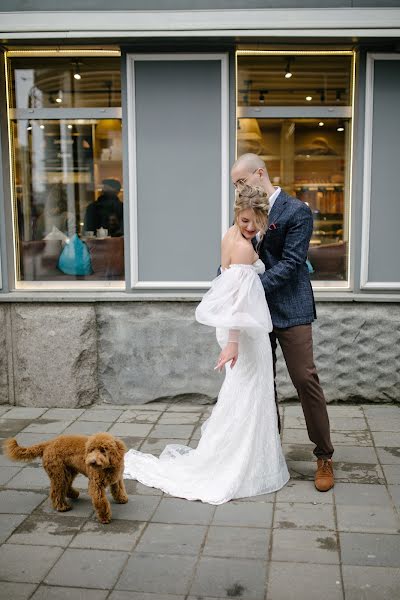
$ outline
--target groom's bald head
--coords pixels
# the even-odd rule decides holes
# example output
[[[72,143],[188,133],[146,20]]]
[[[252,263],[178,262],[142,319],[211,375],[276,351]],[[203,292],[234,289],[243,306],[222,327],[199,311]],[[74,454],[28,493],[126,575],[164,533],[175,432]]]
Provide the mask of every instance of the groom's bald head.
[[[250,173],[255,170],[261,168],[266,171],[266,166],[264,162],[258,155],[251,153],[246,153],[238,157],[232,167],[232,172],[235,168],[236,171],[239,167],[241,170],[246,169]]]
[[[238,157],[231,169],[231,178],[234,185],[239,191],[243,187],[244,183],[251,186],[260,186],[269,194],[273,192],[274,190],[270,181],[265,163],[258,155],[251,153],[247,153]]]

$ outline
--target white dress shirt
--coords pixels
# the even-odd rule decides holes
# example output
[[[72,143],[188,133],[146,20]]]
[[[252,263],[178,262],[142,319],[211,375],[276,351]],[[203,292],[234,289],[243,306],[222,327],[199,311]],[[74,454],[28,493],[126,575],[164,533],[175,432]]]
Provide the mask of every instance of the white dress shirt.
[[[277,197],[278,197],[281,191],[281,189],[279,186],[275,188],[275,192],[272,194],[271,195],[268,200],[269,206],[268,214],[269,214]],[[260,241],[259,232],[256,235],[257,242],[258,241]]]

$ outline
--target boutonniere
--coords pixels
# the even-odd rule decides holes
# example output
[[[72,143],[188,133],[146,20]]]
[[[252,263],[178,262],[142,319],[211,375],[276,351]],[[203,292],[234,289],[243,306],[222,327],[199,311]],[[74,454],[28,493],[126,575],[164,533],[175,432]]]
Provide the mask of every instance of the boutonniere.
[[[277,229],[278,227],[278,225],[274,223],[271,223],[268,228],[268,230],[272,231]]]

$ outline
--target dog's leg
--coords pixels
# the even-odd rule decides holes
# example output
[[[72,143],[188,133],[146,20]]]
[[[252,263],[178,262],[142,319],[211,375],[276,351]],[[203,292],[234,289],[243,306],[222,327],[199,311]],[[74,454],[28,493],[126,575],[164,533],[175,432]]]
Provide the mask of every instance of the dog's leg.
[[[97,513],[98,518],[101,523],[106,524],[111,521],[111,507],[105,493],[105,487],[98,482],[89,479],[88,491],[92,499],[93,505]]]
[[[111,494],[112,494],[114,500],[118,503],[123,504],[128,502],[128,495],[127,495],[123,479],[121,477],[121,479],[114,483],[110,485]]]
[[[78,490],[72,487],[73,482],[76,476],[76,473],[74,473],[68,472],[68,484],[67,497],[72,499],[76,499],[79,497],[80,493]]]
[[[71,510],[71,505],[67,503],[65,499],[66,483],[65,479],[60,481],[60,474],[58,473],[56,478],[50,477],[51,481],[50,492],[50,498],[54,509],[60,512],[65,512]]]

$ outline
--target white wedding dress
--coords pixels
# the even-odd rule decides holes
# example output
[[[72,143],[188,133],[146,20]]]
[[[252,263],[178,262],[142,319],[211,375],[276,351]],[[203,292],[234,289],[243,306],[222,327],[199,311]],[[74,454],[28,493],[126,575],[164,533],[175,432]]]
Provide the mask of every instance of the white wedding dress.
[[[195,313],[197,322],[215,327],[218,342],[222,349],[228,341],[229,330],[239,329],[239,356],[236,364],[231,370],[229,362],[225,367],[225,378],[210,417],[203,423],[197,448],[176,444],[168,444],[158,457],[132,449],[125,454],[124,478],[137,480],[146,485],[160,489],[173,496],[219,505],[235,498],[247,497],[273,492],[283,487],[289,479],[289,474],[281,446],[275,405],[272,354],[268,333],[272,330],[271,320],[262,285],[258,275],[264,271],[264,263],[259,259],[252,265],[233,264],[213,280],[210,290],[205,294]]]

